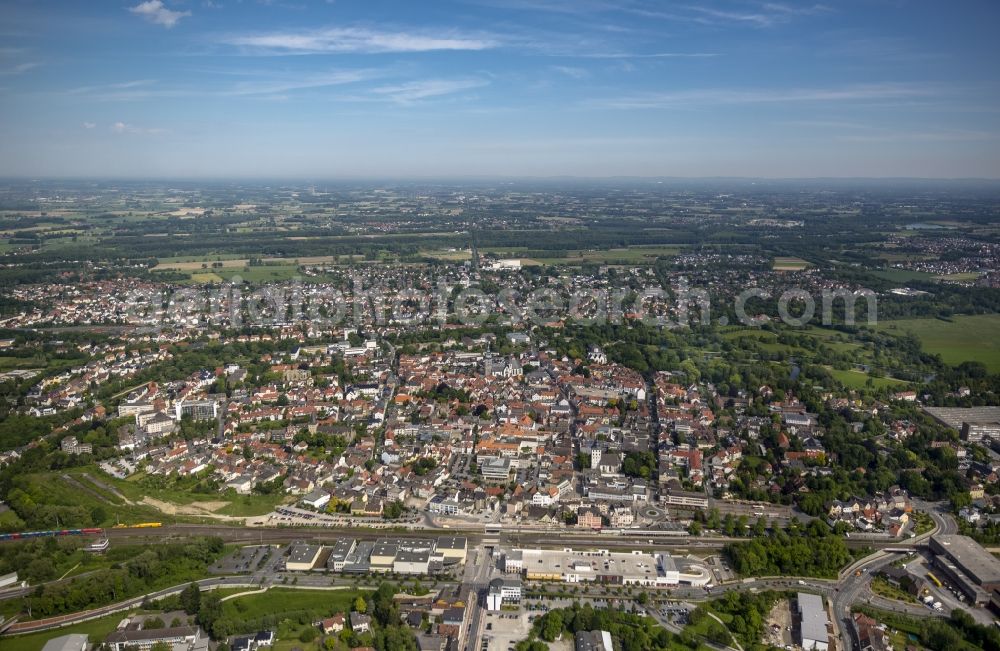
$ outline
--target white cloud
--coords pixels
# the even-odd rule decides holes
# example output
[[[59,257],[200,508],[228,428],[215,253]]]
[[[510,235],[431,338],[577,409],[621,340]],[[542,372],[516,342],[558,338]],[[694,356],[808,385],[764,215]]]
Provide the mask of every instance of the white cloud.
[[[854,102],[908,99],[932,96],[936,92],[925,85],[920,86],[895,83],[887,83],[832,88],[748,89],[703,89],[658,93],[649,93],[588,102],[590,106],[605,108],[632,109],[648,109],[711,105],[813,102]]]
[[[161,128],[146,128],[140,127],[121,121],[117,121],[110,126],[111,131],[117,134],[148,134],[150,135],[163,133],[165,130]]]
[[[130,8],[129,11],[142,17],[149,22],[163,26],[169,29],[176,25],[181,18],[192,15],[190,11],[176,11],[168,9],[161,0],[147,0],[135,6]]]
[[[350,69],[303,75],[261,73],[259,78],[225,85],[212,90],[191,86],[162,87],[153,80],[140,80],[95,86],[79,87],[65,91],[70,95],[81,95],[100,101],[112,101],[116,102],[191,97],[281,96],[291,91],[325,88],[371,80],[384,76],[385,72],[375,69]]]
[[[375,88],[372,92],[389,98],[396,102],[404,104],[410,103],[425,99],[451,94],[465,90],[481,87],[488,85],[488,81],[475,79],[461,80],[449,80],[431,79],[404,83],[398,85]]]
[[[85,121],[82,124],[82,128],[90,130],[96,128],[97,124],[93,122],[89,122]]]
[[[575,79],[583,79],[589,77],[590,73],[585,69],[577,67],[556,65],[558,66],[551,66],[552,70]]]
[[[607,52],[609,53],[586,53],[575,55],[581,58],[606,59],[657,59],[662,58],[666,59],[675,58],[685,59],[711,58],[721,56],[721,53],[707,52],[668,52],[646,53]]]
[[[292,32],[277,32],[226,36],[221,39],[223,43],[264,53],[292,54],[343,53],[399,53],[450,50],[483,50],[495,47],[499,44],[495,38],[482,36],[468,36],[456,34],[436,35],[417,33],[380,31],[362,28],[330,28],[319,30]]]
[[[0,75],[18,75],[37,67],[42,64],[35,62],[24,62],[4,69],[0,69]]]
[[[306,76],[298,78],[284,76],[279,79],[237,83],[232,88],[220,91],[220,95],[264,95],[279,94],[289,91],[328,87],[353,83],[368,80],[379,76],[380,72],[372,70],[345,70]]]

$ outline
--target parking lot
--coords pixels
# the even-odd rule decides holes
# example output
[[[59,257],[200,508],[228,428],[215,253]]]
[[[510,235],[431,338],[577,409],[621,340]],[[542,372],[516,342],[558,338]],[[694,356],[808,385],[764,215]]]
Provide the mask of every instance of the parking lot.
[[[270,552],[272,557],[276,554],[279,547],[275,545],[243,547],[224,557],[210,567],[209,571],[220,574],[254,573]]]
[[[735,579],[736,575],[722,558],[718,556],[713,556],[708,558],[704,561],[712,573],[717,583],[724,583]]]
[[[480,651],[512,651],[516,644],[527,637],[534,619],[544,614],[539,612],[485,612],[485,620]],[[550,651],[572,651],[575,643],[567,635],[561,640],[548,644]]]

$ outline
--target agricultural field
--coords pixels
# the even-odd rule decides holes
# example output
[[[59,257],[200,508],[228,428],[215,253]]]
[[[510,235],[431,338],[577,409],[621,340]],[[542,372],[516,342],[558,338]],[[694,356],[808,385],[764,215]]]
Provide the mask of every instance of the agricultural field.
[[[810,266],[810,263],[800,258],[794,257],[775,257],[773,264],[773,270],[778,271],[800,271],[804,270]]]
[[[990,315],[977,315],[955,316],[947,320],[932,318],[897,320],[880,322],[876,328],[885,332],[901,334],[907,332],[914,334],[921,342],[923,349],[927,352],[940,355],[944,362],[951,365],[957,365],[966,361],[980,361],[992,372],[1000,372],[1000,315]]]
[[[977,272],[967,272],[965,273],[957,273],[934,276],[934,279],[949,282],[974,282],[979,278],[981,274]]]
[[[502,258],[519,258],[524,266],[551,266],[556,265],[579,266],[584,264],[639,265],[652,264],[660,257],[674,257],[680,253],[682,247],[671,245],[634,245],[626,248],[592,249],[571,249],[566,251],[565,255],[551,256],[538,256],[539,251],[533,251],[533,257],[525,257],[525,253],[530,250],[526,247],[487,247],[479,249],[481,253],[491,253]]]
[[[932,279],[933,275],[925,272],[902,269],[883,269],[885,270],[874,271],[870,273],[876,277],[890,282],[899,283],[905,283],[913,281],[926,280]]]

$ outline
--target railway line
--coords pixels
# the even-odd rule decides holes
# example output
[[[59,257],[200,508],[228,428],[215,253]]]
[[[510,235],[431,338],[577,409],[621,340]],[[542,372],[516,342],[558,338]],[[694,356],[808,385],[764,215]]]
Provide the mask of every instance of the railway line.
[[[173,542],[189,536],[216,536],[229,543],[260,544],[272,544],[306,540],[320,542],[335,541],[349,536],[361,540],[371,540],[381,538],[424,538],[442,535],[467,537],[470,547],[481,544],[485,539],[498,539],[504,545],[527,545],[558,548],[575,545],[609,548],[640,548],[710,550],[719,549],[728,543],[745,542],[746,538],[682,536],[674,532],[642,530],[624,530],[612,535],[596,532],[565,530],[544,530],[509,528],[487,532],[482,528],[417,529],[413,530],[376,529],[364,527],[314,527],[300,526],[278,527],[237,527],[221,524],[167,524],[154,528],[114,528],[105,530],[109,541]],[[906,541],[867,541],[847,540],[848,547],[880,549],[886,548],[909,549],[919,543]]]

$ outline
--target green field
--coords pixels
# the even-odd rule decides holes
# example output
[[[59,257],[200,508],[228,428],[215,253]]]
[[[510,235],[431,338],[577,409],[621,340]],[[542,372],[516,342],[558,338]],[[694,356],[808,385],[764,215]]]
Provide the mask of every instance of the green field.
[[[81,477],[75,476],[84,469],[75,469],[64,473],[70,477],[63,477],[63,472],[59,471],[26,474],[17,478],[16,485],[27,493],[35,503],[68,507],[79,507],[89,513],[99,506],[104,512],[104,520],[93,525],[111,525],[118,519],[122,522],[141,522],[157,520],[159,512],[148,506],[136,504],[126,504],[118,498],[100,489]],[[89,468],[91,476],[95,476],[95,468]],[[88,521],[82,526],[92,526]]]
[[[204,273],[195,273],[191,274],[191,281],[197,284],[214,283],[219,283],[223,282],[223,278],[214,272],[208,272]]]
[[[679,254],[681,247],[676,245],[639,245],[626,248],[600,249],[592,250],[586,249],[568,250],[564,256],[540,257],[524,257],[527,247],[490,247],[479,249],[483,253],[491,253],[504,258],[520,258],[523,265],[560,265],[579,266],[585,264],[632,265],[653,264],[658,257],[673,257]]]
[[[778,342],[778,334],[767,330],[738,328],[728,331],[723,329],[722,334],[723,338],[736,341],[756,340],[761,350],[768,352],[800,356],[807,358],[813,356],[812,352],[801,347],[785,344]],[[795,334],[808,336],[820,340],[823,345],[838,353],[848,353],[866,357],[871,357],[861,344],[844,340],[845,335],[836,331],[814,326],[794,330]]]
[[[956,282],[972,282],[978,279],[981,274],[977,272],[967,272],[963,273],[958,273],[935,276],[933,277],[937,280]]]
[[[234,618],[249,620],[282,613],[306,610],[315,610],[324,612],[326,617],[339,612],[348,613],[354,600],[361,593],[349,589],[341,590],[304,590],[281,588],[275,588],[263,593],[232,599],[223,603],[223,614]]]
[[[232,492],[199,492],[194,490],[198,482],[197,478],[176,478],[148,477],[143,473],[138,473],[124,480],[111,477],[94,467],[69,470],[71,474],[85,472],[116,489],[132,502],[139,502],[148,497],[175,505],[182,506],[198,503],[214,505],[205,513],[216,513],[229,516],[246,517],[267,514],[278,504],[288,502],[290,498],[282,493],[267,495],[238,495]],[[117,498],[98,488],[93,488],[112,501],[121,502]],[[81,482],[90,487],[90,483],[81,477]],[[144,504],[142,508],[152,509]],[[217,503],[223,504],[215,509]],[[155,514],[160,512],[150,511]]]
[[[800,271],[807,268],[811,265],[806,261],[800,258],[794,257],[776,257],[773,262],[773,270],[778,271]]]
[[[873,377],[868,374],[861,371],[853,370],[846,370],[828,369],[832,376],[839,382],[848,388],[859,389],[865,388],[868,379],[871,377],[875,388],[892,388],[905,386],[905,382],[897,379],[880,377]]]
[[[246,282],[277,282],[290,280],[299,274],[298,265],[263,265],[259,266],[249,266],[242,268],[223,268],[214,270],[214,273],[226,280],[230,281],[237,276]]]
[[[909,331],[920,339],[923,349],[930,353],[940,355],[944,362],[951,365],[957,365],[965,361],[980,361],[993,373],[1000,372],[1000,314],[986,315],[956,316],[946,321],[934,318],[887,321],[880,322],[877,327],[880,331],[901,334]]]
[[[875,271],[870,274],[881,279],[896,283],[905,283],[916,280],[929,280],[933,278],[933,275],[925,272],[902,269],[883,269],[885,270]]]

